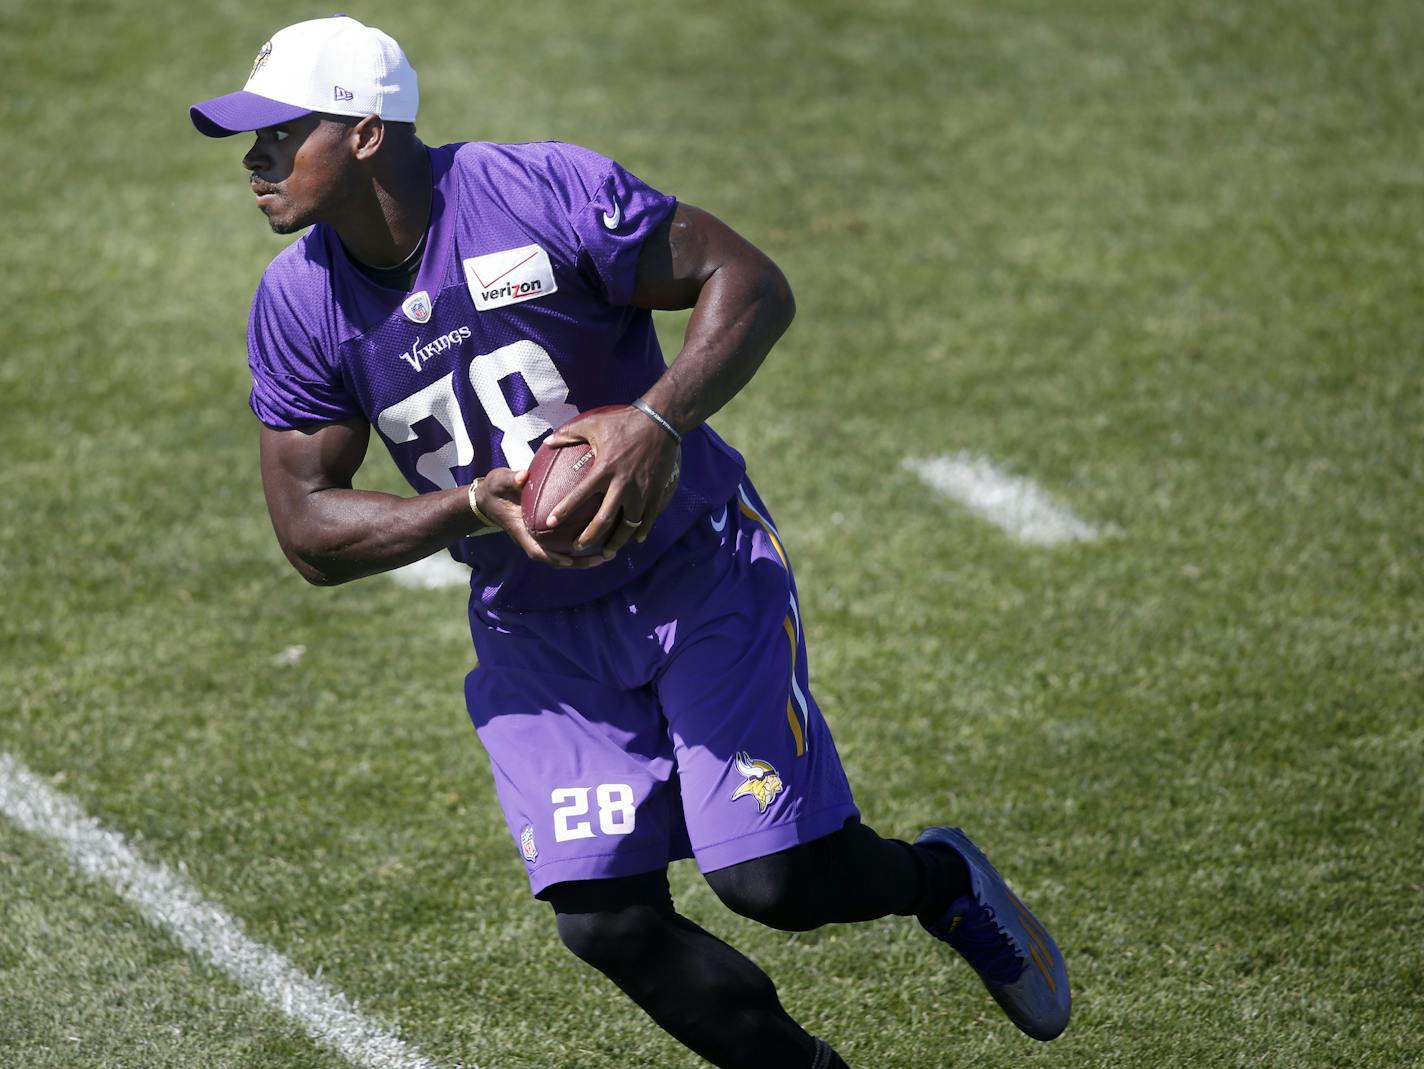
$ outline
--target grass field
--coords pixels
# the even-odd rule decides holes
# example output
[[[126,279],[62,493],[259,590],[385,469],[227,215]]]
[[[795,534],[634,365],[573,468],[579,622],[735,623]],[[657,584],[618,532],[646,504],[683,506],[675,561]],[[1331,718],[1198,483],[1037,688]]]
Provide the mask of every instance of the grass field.
[[[421,75],[426,142],[559,138],[589,145],[730,222],[776,257],[798,293],[799,320],[748,391],[712,422],[743,451],[793,553],[810,640],[812,677],[869,821],[888,835],[950,820],[977,836],[1060,937],[1076,985],[1076,1020],[1060,1042],[1037,1047],[1006,1024],[969,971],[904,921],[788,936],[762,930],[723,911],[688,864],[673,870],[683,910],[763,963],[792,1012],[859,1066],[1398,1066],[1424,1063],[1424,64],[1424,14],[1416,2],[815,2],[438,4],[415,1],[351,12],[400,38]],[[472,659],[459,590],[413,591],[380,577],[330,591],[307,587],[279,555],[260,496],[243,348],[247,300],[279,245],[252,206],[239,163],[246,141],[208,142],[189,127],[186,105],[238,87],[259,44],[285,22],[325,14],[261,0],[180,17],[134,2],[0,3],[0,126],[6,141],[0,448],[0,745],[155,862],[177,868],[256,938],[350,997],[444,1069],[611,1069],[700,1065],[558,945],[547,909],[528,897],[459,688]],[[75,874],[52,844],[0,818],[0,1066],[335,1068],[349,1063],[146,922],[105,884]],[[1029,547],[922,489],[901,459],[968,450],[1033,479],[1106,536],[1056,548]],[[393,487],[393,468],[374,457],[365,484]]]

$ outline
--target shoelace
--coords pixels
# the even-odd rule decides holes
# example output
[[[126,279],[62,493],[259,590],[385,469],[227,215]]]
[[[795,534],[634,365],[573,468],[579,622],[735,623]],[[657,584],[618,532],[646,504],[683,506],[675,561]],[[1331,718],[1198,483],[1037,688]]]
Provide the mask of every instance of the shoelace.
[[[998,923],[992,908],[966,896],[956,901],[946,915],[947,924],[942,925],[943,938],[968,961],[983,978],[995,984],[1006,985],[1017,981],[1027,966],[1027,961],[1018,955],[1007,933]],[[958,924],[953,924],[951,918],[958,916]]]

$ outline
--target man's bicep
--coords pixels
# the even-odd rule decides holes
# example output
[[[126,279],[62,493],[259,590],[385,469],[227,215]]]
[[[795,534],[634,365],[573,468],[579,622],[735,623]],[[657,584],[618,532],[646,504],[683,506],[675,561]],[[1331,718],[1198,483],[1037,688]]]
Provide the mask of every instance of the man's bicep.
[[[693,307],[704,282],[716,268],[716,263],[709,263],[709,252],[717,243],[719,229],[735,237],[732,231],[713,216],[691,205],[679,203],[674,211],[646,240],[640,252],[635,287],[630,303],[636,306],[656,310],[675,310]]]
[[[748,269],[754,274],[780,278],[779,271],[769,258],[754,245],[712,214],[689,204],[679,203],[674,212],[645,242],[639,257],[635,290],[630,303],[636,306],[656,310],[676,310],[694,307],[704,284],[720,269],[729,266]]]
[[[353,420],[280,431],[263,425],[260,442],[262,482],[274,521],[280,521],[301,508],[312,494],[329,488],[348,488],[365,455],[369,438],[369,425],[363,420]]]

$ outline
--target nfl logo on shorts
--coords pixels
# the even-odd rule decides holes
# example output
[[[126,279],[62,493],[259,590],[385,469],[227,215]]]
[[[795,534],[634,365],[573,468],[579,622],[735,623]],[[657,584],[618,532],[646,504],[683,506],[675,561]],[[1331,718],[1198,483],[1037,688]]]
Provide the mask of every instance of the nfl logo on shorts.
[[[535,862],[539,856],[535,840],[534,829],[532,825],[525,825],[520,834],[520,845],[524,859],[529,863]]]

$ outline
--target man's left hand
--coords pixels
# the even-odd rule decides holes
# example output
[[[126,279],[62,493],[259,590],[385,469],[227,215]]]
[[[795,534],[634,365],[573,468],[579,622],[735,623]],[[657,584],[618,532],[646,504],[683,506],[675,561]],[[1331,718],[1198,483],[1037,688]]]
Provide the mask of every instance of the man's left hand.
[[[644,542],[657,518],[676,491],[680,470],[680,445],[667,432],[642,413],[630,406],[581,418],[576,429],[554,431],[545,443],[557,447],[585,442],[593,448],[597,463],[596,472],[556,506],[550,519],[570,513],[596,494],[603,493],[601,508],[577,540],[580,546],[605,544],[605,550],[616,554],[632,537]]]

